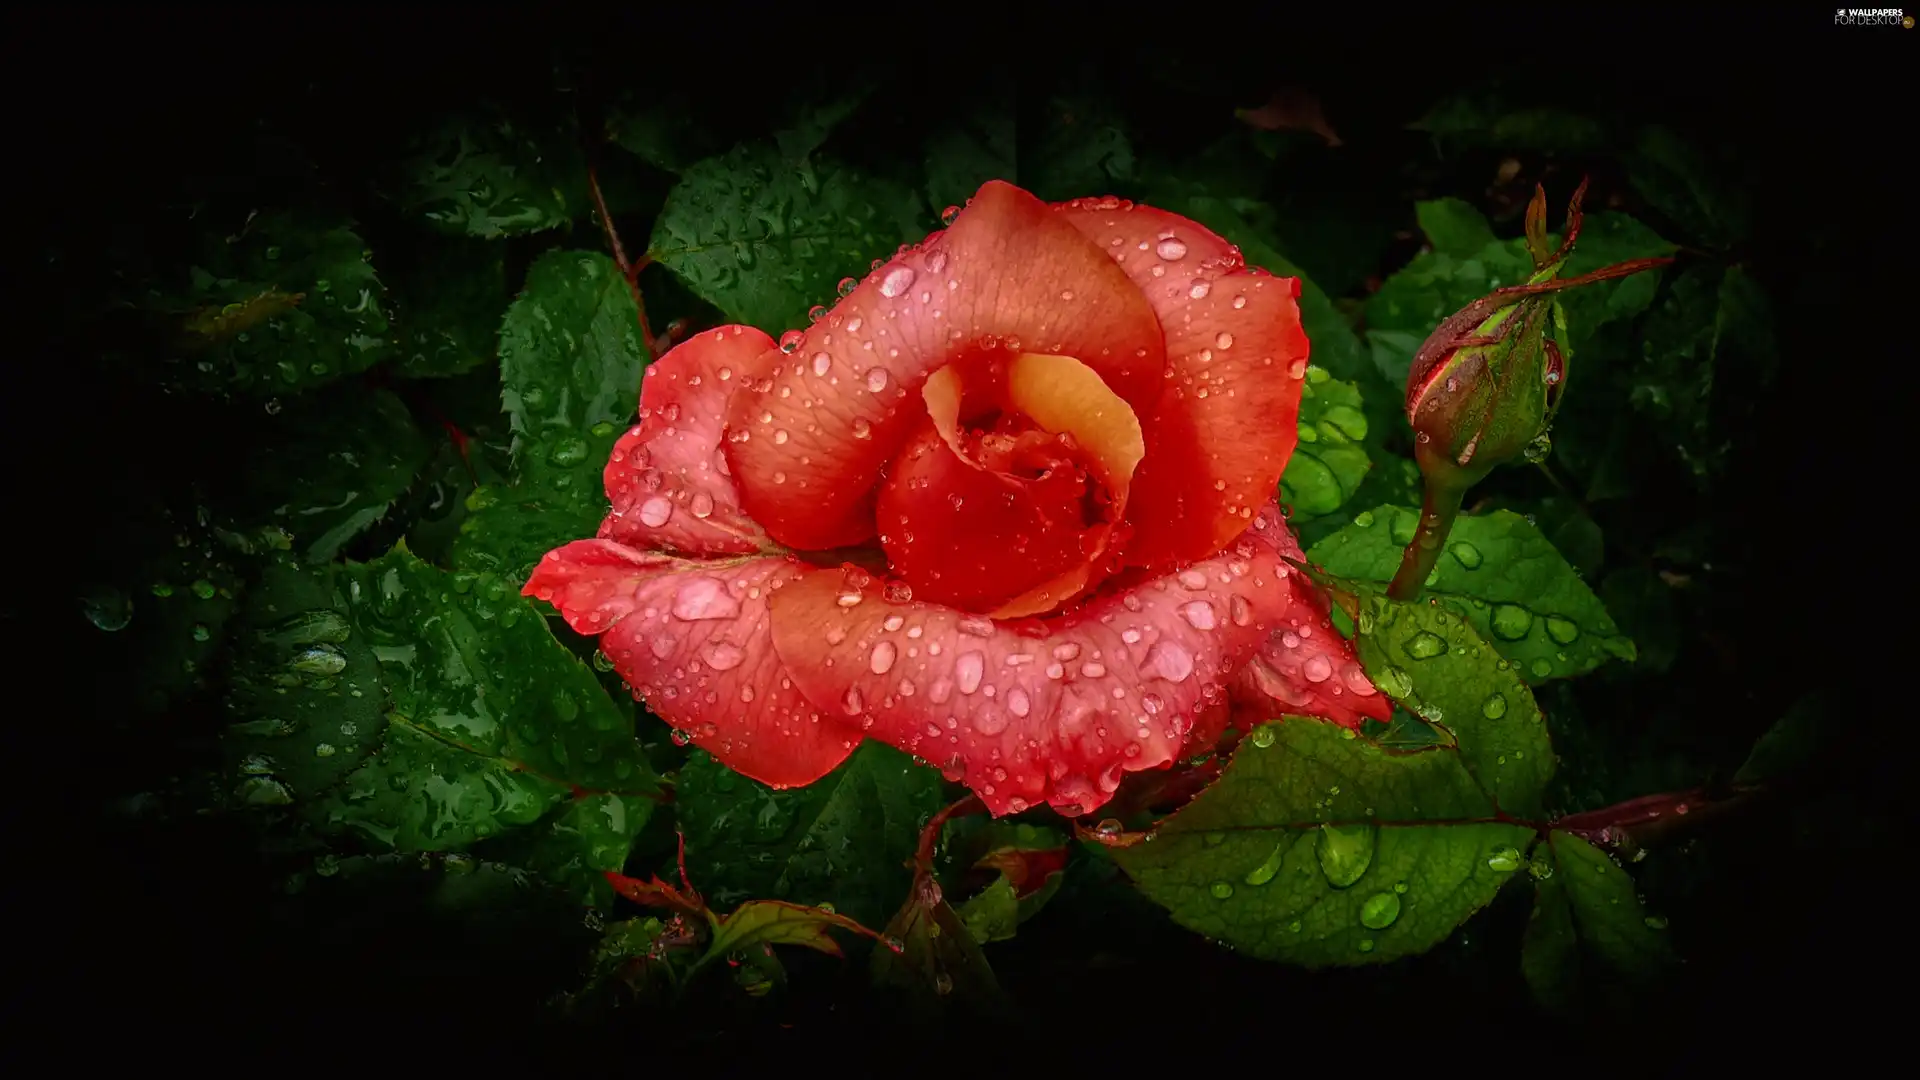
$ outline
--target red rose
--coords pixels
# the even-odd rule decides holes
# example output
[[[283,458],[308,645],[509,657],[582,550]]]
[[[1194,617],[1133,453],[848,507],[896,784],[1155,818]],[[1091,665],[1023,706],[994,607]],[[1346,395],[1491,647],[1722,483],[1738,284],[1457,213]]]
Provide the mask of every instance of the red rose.
[[[1349,725],[1389,711],[1306,584],[1282,559],[1300,555],[1273,497],[1292,447],[1308,347],[1295,303],[1299,283],[1244,266],[1237,250],[1192,220],[1109,198],[1048,205],[1010,184],[991,182],[950,225],[879,267],[809,329],[774,340],[743,325],[700,333],[648,368],[636,427],[617,443],[604,476],[613,507],[598,535],[548,553],[524,591],[556,606],[574,629],[594,636],[641,701],[734,770],[778,787],[815,781],[870,736],[940,766],[1001,815],[1045,802],[1073,814],[1103,805],[1127,772],[1160,767],[1212,745],[1235,703],[1261,718],[1304,712]]]

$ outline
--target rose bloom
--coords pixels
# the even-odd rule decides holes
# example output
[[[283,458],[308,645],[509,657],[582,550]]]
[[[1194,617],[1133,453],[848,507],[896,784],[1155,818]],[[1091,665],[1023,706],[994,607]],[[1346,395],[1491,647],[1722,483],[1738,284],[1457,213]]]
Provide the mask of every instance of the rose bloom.
[[[1208,751],[1228,725],[1302,713],[1351,727],[1390,713],[1292,560],[1303,558],[1274,497],[1293,446],[1309,348],[1296,305],[1298,282],[1245,266],[1236,248],[1187,218],[1109,198],[1050,205],[1007,183],[989,182],[944,230],[881,265],[809,328],[774,340],[744,325],[701,332],[647,369],[636,427],[617,442],[603,476],[612,507],[598,534],[548,553],[524,588],[599,643],[640,701],[730,768],[775,787],[806,785],[834,768],[867,737],[916,755],[972,789],[996,815],[1047,803],[1072,816],[1105,804],[1126,775]]]

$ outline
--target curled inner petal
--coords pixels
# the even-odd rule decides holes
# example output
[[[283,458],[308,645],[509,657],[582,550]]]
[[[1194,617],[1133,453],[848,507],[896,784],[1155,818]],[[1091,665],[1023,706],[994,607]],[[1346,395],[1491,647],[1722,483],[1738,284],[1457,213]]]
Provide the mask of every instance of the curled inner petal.
[[[1128,404],[1107,388],[1096,372],[1070,357],[1027,353],[1010,357],[982,355],[935,371],[923,389],[929,420],[891,466],[877,506],[881,538],[895,573],[925,599],[1007,619],[1042,612],[1069,600],[1103,575],[1121,538],[1114,527],[1124,512],[1132,475],[1145,449],[1138,421]]]

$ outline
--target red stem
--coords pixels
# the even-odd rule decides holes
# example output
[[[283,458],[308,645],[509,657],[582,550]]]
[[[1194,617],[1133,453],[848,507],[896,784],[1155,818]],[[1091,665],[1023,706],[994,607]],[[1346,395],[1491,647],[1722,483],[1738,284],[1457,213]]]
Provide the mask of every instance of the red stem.
[[[589,187],[616,265],[628,283],[636,308],[637,317],[646,347],[651,354],[655,347],[655,339],[648,320],[638,282],[639,272],[652,261],[644,254],[638,263],[630,263],[607,207],[595,168],[589,166],[588,173]]]

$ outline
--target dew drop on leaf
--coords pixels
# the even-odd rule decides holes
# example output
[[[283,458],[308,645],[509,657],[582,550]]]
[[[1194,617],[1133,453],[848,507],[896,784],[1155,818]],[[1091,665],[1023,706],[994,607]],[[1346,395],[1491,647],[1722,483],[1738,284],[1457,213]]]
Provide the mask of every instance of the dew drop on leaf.
[[[1495,692],[1488,697],[1483,704],[1482,713],[1487,719],[1499,719],[1507,713],[1508,704],[1504,696],[1500,692]]]
[[[1578,637],[1580,632],[1578,626],[1570,620],[1557,616],[1548,616],[1545,620],[1545,626],[1548,636],[1561,645],[1572,644]]]
[[[1438,635],[1428,631],[1422,631],[1409,640],[1405,647],[1405,651],[1416,660],[1428,659],[1444,654],[1447,648],[1445,640]]]
[[[1369,929],[1382,930],[1392,925],[1399,917],[1402,905],[1399,895],[1393,892],[1382,892],[1369,897],[1362,903],[1359,916],[1361,924]]]
[[[1251,741],[1255,746],[1263,749],[1272,746],[1275,740],[1275,734],[1271,725],[1263,725],[1255,730],[1251,736]]]
[[[1231,883],[1222,880],[1213,882],[1209,887],[1209,892],[1214,898],[1224,900],[1230,898],[1233,894],[1234,889]]]
[[[1520,853],[1516,848],[1504,845],[1495,849],[1490,853],[1487,863],[1489,869],[1499,872],[1512,872],[1520,868],[1521,862]]]
[[[1524,639],[1532,627],[1533,617],[1526,609],[1514,604],[1501,603],[1494,605],[1490,619],[1490,625],[1493,635],[1504,640],[1515,641]]]
[[[1477,569],[1482,565],[1483,557],[1478,548],[1468,542],[1460,541],[1450,546],[1449,551],[1463,568],[1470,570]]]
[[[1325,824],[1320,827],[1320,834],[1316,841],[1315,854],[1322,872],[1334,888],[1349,888],[1364,875],[1371,863],[1375,847],[1375,828],[1371,825],[1354,825],[1348,826]]]

